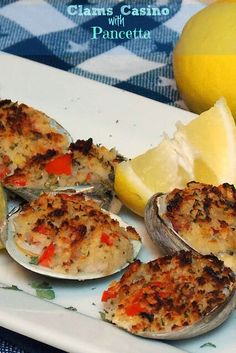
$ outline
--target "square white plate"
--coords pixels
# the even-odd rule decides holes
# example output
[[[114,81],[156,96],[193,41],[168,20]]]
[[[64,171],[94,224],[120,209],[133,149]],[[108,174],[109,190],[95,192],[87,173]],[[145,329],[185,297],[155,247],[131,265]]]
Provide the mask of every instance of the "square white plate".
[[[220,352],[224,349],[228,353],[236,352],[234,345],[234,332],[233,323],[235,319],[235,314],[221,327],[206,335],[186,341],[165,343],[136,337],[100,320],[99,312],[102,308],[100,301],[101,294],[111,280],[120,276],[119,274],[103,280],[96,280],[83,283],[47,279],[24,269],[9,258],[3,250],[0,254],[0,282],[2,286],[15,285],[24,292],[0,289],[0,324],[5,327],[67,351],[79,353],[121,353],[130,353],[134,352],[145,353],[170,353],[187,351],[196,353],[215,352]],[[187,122],[193,117],[191,113],[162,104],[133,94],[55,69],[11,55],[0,54],[0,94],[1,100],[7,98],[25,103],[43,111],[63,125],[71,134],[74,139],[79,138],[86,139],[92,136],[95,143],[101,143],[109,147],[115,147],[123,154],[128,157],[134,156],[153,146],[157,145],[164,131],[172,135],[177,121]],[[142,219],[124,210],[122,215],[126,222],[136,227],[143,238],[144,245],[139,257],[143,262],[153,259],[159,255],[159,251],[154,246],[145,231]],[[39,283],[44,280],[49,282],[55,292],[56,297],[51,303],[35,297],[35,289],[31,286],[33,282]],[[78,312],[73,312],[64,309],[70,306],[77,308]],[[216,347],[209,346],[199,347],[208,342],[214,343]]]

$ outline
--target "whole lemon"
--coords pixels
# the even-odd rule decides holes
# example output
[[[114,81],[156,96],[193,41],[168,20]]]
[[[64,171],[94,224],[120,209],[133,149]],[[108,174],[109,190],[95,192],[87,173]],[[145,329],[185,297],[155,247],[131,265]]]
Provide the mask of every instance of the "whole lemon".
[[[174,50],[173,57],[173,68],[177,86],[183,99],[190,110],[196,113],[200,113],[210,108],[219,97],[224,96],[235,118],[236,118],[236,0],[224,0],[213,3],[193,16],[187,23]]]

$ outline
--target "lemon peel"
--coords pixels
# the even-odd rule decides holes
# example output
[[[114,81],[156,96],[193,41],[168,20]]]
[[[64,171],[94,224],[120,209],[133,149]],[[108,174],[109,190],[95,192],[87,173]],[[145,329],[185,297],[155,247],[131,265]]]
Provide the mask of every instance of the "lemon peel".
[[[222,96],[226,98],[235,119],[236,117],[236,95],[235,91],[236,81],[236,47],[235,43],[236,31],[236,0],[226,0],[222,1],[217,1],[192,16],[185,26],[173,53],[173,64],[174,74],[178,88],[184,101],[190,110],[196,113],[200,113],[210,108],[214,103],[218,99]]]
[[[214,185],[218,185],[225,182],[232,183],[236,183],[236,127],[231,113],[224,98],[220,98],[212,108],[195,118],[186,125],[179,123],[176,126],[176,131],[172,139],[165,135],[159,145],[132,159],[133,160],[123,162],[118,165],[115,172],[115,191],[122,202],[130,209],[139,215],[143,216],[145,206],[149,198],[156,192],[167,192],[177,187],[180,188],[184,187],[186,183],[193,180]]]

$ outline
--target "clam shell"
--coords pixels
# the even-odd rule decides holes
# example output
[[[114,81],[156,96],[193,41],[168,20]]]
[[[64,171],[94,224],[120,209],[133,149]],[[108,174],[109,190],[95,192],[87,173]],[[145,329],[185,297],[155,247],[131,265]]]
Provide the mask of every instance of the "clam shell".
[[[159,246],[163,252],[167,254],[172,254],[180,250],[192,251],[193,253],[198,254],[198,252],[187,243],[173,228],[170,223],[167,223],[161,216],[165,211],[165,194],[159,193],[153,195],[146,206],[144,219],[145,223],[148,233],[155,244],[156,243]]]
[[[1,206],[0,213],[0,248],[4,246],[5,246],[6,241],[7,237],[7,214],[8,210],[7,203],[7,197],[5,192],[1,187],[0,194],[1,192],[1,197],[0,208]]]
[[[50,126],[56,130],[57,130],[57,132],[67,137],[68,141],[68,145],[73,142],[73,139],[68,131],[60,124],[55,120],[54,119],[50,117],[45,114],[44,114],[47,118],[49,120]]]
[[[5,187],[10,191],[19,196],[22,198],[27,201],[31,201],[39,196],[43,191],[47,191],[48,190],[38,189],[33,189],[24,187],[20,188],[16,188],[9,186],[6,185]]]
[[[107,276],[100,272],[94,273],[79,272],[78,274],[74,275],[56,272],[54,270],[43,267],[43,266],[31,264],[29,263],[30,259],[27,255],[20,251],[15,242],[14,237],[15,233],[14,220],[21,211],[21,206],[19,209],[11,215],[8,219],[7,233],[6,248],[7,251],[10,256],[23,267],[34,272],[51,277],[56,278],[62,279],[77,280],[81,281],[86,280],[100,278]],[[136,258],[141,248],[141,241],[137,240],[133,240],[131,241],[133,248],[133,256],[132,261]],[[109,213],[110,217],[119,221],[120,226],[125,228],[128,226],[120,217],[105,210],[102,211]],[[120,271],[129,265],[128,261],[123,267],[118,269],[109,275]]]
[[[57,130],[57,132],[67,137],[68,141],[68,145],[73,142],[73,140],[69,132],[60,124],[55,120],[47,115],[43,113],[49,121],[50,126],[56,130]]]
[[[93,186],[89,185],[67,186],[47,189],[46,187],[37,189],[35,188],[23,187],[19,188],[9,187],[6,188],[19,196],[25,200],[30,202],[39,197],[41,193],[46,192],[55,192],[53,193],[62,192],[66,192],[71,193],[82,192],[92,198],[96,199],[99,203],[102,208],[111,212],[112,213],[116,214],[120,211],[122,204],[116,196],[112,188],[103,184],[98,184]]]

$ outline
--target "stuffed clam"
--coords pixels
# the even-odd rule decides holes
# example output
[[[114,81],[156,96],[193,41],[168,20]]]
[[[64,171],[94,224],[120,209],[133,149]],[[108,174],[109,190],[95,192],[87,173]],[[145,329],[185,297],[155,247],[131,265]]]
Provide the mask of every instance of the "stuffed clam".
[[[113,187],[114,175],[114,169],[117,164],[125,158],[119,155],[115,149],[108,150],[106,147],[94,144],[91,137],[87,140],[78,140],[74,143],[71,143],[66,152],[60,153],[53,149],[49,149],[44,153],[36,155],[29,159],[23,168],[17,168],[13,174],[5,178],[3,182],[5,187],[15,192],[22,197],[29,201],[39,196],[42,191],[48,191],[52,190],[56,191],[68,189],[78,191],[86,185],[92,185],[91,194],[104,202],[104,207],[115,213],[119,211],[121,204],[115,195]]]
[[[154,339],[162,339],[169,340],[190,338],[208,332],[221,324],[229,315],[235,307],[236,301],[236,289],[234,273],[213,255],[195,255],[191,252],[182,251],[173,255],[161,257],[148,263],[142,263],[138,260],[131,264],[119,281],[113,281],[101,297],[104,304],[104,315],[106,320],[133,334]]]
[[[217,187],[203,183],[189,182],[184,190],[176,189],[167,194],[155,194],[149,201],[145,213],[145,223],[149,234],[153,240],[167,253],[172,253],[181,249],[193,251],[195,253],[207,254],[211,253],[215,255],[236,273],[236,191],[233,185],[225,183]]]
[[[23,266],[35,272],[58,278],[83,280],[104,277],[112,274],[127,266],[137,255],[141,246],[140,237],[134,228],[123,223],[121,219],[101,209],[97,202],[82,193],[43,193],[40,197],[23,206],[22,210],[18,211],[9,218],[8,237],[6,244],[6,248],[11,257]]]
[[[5,99],[0,101],[0,135],[1,139],[0,154],[0,179],[4,186],[28,201],[35,199],[43,192],[54,190],[55,191],[66,190],[70,189],[77,192],[89,185],[93,187],[90,190],[92,197],[96,197],[103,202],[104,207],[114,213],[118,213],[120,209],[121,204],[115,194],[113,186],[114,178],[114,169],[117,164],[124,159],[114,148],[109,150],[103,146],[94,144],[92,138],[85,140],[77,140],[74,144],[68,132],[53,119],[49,117],[44,113],[24,104]]]
[[[43,154],[48,150],[53,149],[58,153],[63,153],[72,141],[72,139],[68,132],[57,122],[42,112],[35,109],[24,104],[20,104],[17,102],[12,102],[10,99],[0,100],[0,136],[1,140],[0,151],[0,180],[3,180],[7,175],[11,175],[18,168],[23,168],[29,159],[38,154]]]

